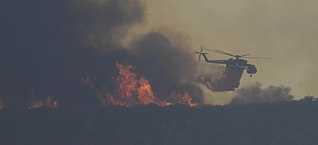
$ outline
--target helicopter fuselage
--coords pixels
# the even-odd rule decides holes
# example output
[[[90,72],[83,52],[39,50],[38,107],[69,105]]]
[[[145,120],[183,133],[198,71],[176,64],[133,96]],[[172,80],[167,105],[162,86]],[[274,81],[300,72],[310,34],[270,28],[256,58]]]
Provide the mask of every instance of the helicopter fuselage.
[[[246,69],[246,72],[251,76],[257,72],[257,70],[255,66],[256,65],[249,64],[248,65],[247,60],[242,59],[238,58],[231,58],[227,60],[209,60],[206,55],[207,54],[202,53],[201,56],[202,54],[204,58],[207,63],[211,63],[222,64],[226,65],[226,67],[229,67],[241,69]]]

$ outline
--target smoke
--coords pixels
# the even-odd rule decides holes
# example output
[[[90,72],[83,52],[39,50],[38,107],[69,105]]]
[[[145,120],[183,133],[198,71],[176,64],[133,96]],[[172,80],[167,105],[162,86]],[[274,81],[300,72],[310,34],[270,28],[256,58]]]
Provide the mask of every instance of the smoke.
[[[79,29],[84,35],[82,34],[83,42],[88,45],[101,50],[109,49],[113,49],[121,45],[121,40],[130,30],[131,26],[143,21],[144,17],[144,8],[143,3],[139,0],[82,0],[70,0],[70,15],[72,18],[75,17],[74,21]]]
[[[172,45],[171,40],[163,34],[158,32],[152,32],[140,37],[136,37],[129,48],[123,47],[121,41],[133,26],[144,20],[144,4],[138,0],[63,0],[51,1],[47,0],[19,1],[4,0],[0,2],[1,22],[0,26],[1,32],[0,37],[2,41],[0,45],[0,64],[3,68],[0,74],[0,88],[3,92],[3,99],[7,106],[13,108],[20,108],[28,105],[33,95],[44,101],[49,95],[58,102],[60,106],[85,106],[98,104],[97,93],[114,90],[113,78],[118,73],[114,63],[129,64],[135,66],[137,74],[147,79],[152,86],[155,96],[161,99],[166,99],[173,92],[180,94],[188,91],[195,101],[200,102],[203,94],[200,89],[194,81],[196,65],[192,55],[185,46],[178,46]]]
[[[260,103],[271,103],[279,101],[292,101],[294,97],[290,93],[291,89],[289,87],[281,86],[270,86],[267,88],[261,88],[261,83],[257,82],[255,83],[254,83],[239,89],[240,90],[237,90],[236,94],[232,99],[230,104],[241,104]]]
[[[189,52],[185,51],[185,48],[173,46],[171,42],[167,37],[160,33],[155,32],[151,32],[137,40],[132,47],[134,48],[131,51],[134,56],[136,56],[133,61],[136,66],[137,73],[141,75],[150,80],[155,92],[159,92],[158,97],[167,97],[174,91],[182,92],[186,91],[190,91],[190,96],[202,97],[202,94],[198,86],[196,86],[193,82],[196,66],[196,63],[192,56]]]
[[[2,41],[0,45],[0,65],[4,68],[0,72],[0,89],[3,93],[2,97],[7,107],[26,107],[34,95],[40,100],[47,100],[48,95],[54,101],[59,102],[59,106],[87,106],[99,104],[99,95],[108,93],[115,89],[114,78],[118,73],[115,64],[131,65],[135,67],[137,78],[145,78],[149,83],[155,96],[159,99],[173,102],[170,94],[183,94],[187,91],[195,102],[202,102],[203,94],[202,84],[212,91],[232,91],[239,86],[243,70],[231,68],[198,65],[194,58],[193,51],[190,51],[187,40],[178,33],[174,34],[170,29],[165,29],[163,33],[153,31],[137,37],[132,38],[131,44],[127,45],[122,43],[133,26],[137,25],[144,21],[146,10],[143,2],[139,0],[61,0],[51,1],[47,0],[23,1],[2,0],[0,4],[0,9],[2,21],[0,25],[1,32],[0,37]]]
[[[120,47],[119,42],[120,38],[123,34],[123,30],[128,31],[130,27],[139,22],[143,19],[143,6],[141,2],[137,0],[100,0],[96,1],[84,0],[60,0],[52,1],[48,0],[20,1],[4,0],[0,2],[1,22],[0,26],[1,32],[0,37],[2,41],[0,45],[0,63],[3,69],[0,73],[0,87],[4,94],[4,99],[10,107],[22,106],[26,106],[29,99],[32,95],[32,91],[37,96],[45,98],[48,96],[54,97],[63,104],[85,105],[94,104],[98,101],[94,97],[96,91],[86,87],[80,80],[84,77],[97,78],[104,82],[115,71],[114,64],[116,60],[126,57],[127,51]]]

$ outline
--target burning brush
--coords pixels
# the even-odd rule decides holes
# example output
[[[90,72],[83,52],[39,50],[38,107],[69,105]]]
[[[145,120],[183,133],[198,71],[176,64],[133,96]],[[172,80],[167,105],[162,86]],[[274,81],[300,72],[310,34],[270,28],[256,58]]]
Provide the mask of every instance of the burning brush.
[[[105,93],[101,96],[99,96],[102,105],[115,105],[119,106],[130,107],[140,105],[145,105],[154,104],[162,107],[177,104],[187,105],[191,107],[197,106],[199,104],[194,102],[190,96],[188,92],[186,92],[182,95],[175,92],[172,92],[170,96],[171,101],[165,100],[161,100],[155,97],[154,93],[150,84],[148,80],[143,77],[137,78],[137,74],[133,72],[134,66],[130,65],[123,65],[116,62],[116,67],[119,71],[119,75],[115,79],[116,89],[111,93]]]

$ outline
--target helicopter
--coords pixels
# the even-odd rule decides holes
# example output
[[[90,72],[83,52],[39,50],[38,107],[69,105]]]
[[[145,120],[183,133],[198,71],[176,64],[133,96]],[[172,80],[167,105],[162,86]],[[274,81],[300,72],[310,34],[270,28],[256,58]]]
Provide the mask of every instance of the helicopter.
[[[272,59],[270,58],[258,57],[254,57],[248,56],[252,54],[236,55],[234,55],[230,53],[226,52],[216,49],[207,49],[201,46],[200,51],[195,51],[195,53],[199,55],[198,58],[199,61],[201,58],[201,56],[203,56],[206,63],[211,63],[222,64],[226,65],[227,68],[235,68],[242,69],[242,70],[246,69],[247,74],[249,74],[251,78],[252,76],[252,75],[257,73],[257,69],[255,66],[255,65],[247,63],[247,60],[242,58],[253,59]],[[209,60],[207,56],[208,54],[207,52],[203,52],[203,50],[212,52],[224,55],[227,55],[233,57],[227,60]]]

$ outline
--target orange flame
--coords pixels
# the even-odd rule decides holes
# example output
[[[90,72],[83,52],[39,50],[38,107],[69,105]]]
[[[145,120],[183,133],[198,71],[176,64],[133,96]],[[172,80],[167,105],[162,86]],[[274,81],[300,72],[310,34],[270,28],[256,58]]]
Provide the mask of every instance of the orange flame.
[[[142,105],[155,104],[162,107],[167,106],[169,106],[175,104],[167,101],[160,100],[154,96],[151,85],[150,85],[149,81],[142,77],[138,80],[136,73],[130,71],[136,67],[129,65],[124,66],[118,63],[116,63],[116,67],[119,71],[119,76],[117,76],[115,80],[116,80],[117,87],[115,90],[115,95],[109,94],[111,93],[106,93],[106,99],[104,98],[100,98],[102,106],[103,105],[110,104],[120,106],[129,107],[137,105]],[[184,95],[176,94],[178,93],[173,93],[171,96],[172,99],[179,104],[189,105],[191,107],[197,106],[198,104],[193,102],[191,96],[190,98],[189,93],[185,92]]]
[[[140,99],[143,105],[147,105],[152,103],[157,105],[160,106],[168,106],[173,104],[165,101],[161,101],[155,97],[150,84],[149,84],[148,80],[144,79],[146,78],[141,78],[139,81],[139,85],[140,85],[138,89],[137,89],[139,101]]]
[[[129,71],[132,69],[134,69],[134,67],[129,65],[128,66],[124,66],[120,64],[116,63],[116,66],[119,70],[119,75],[116,80],[118,84],[118,90],[121,94],[122,96],[126,98],[130,98],[135,90],[137,85],[136,74]]]

